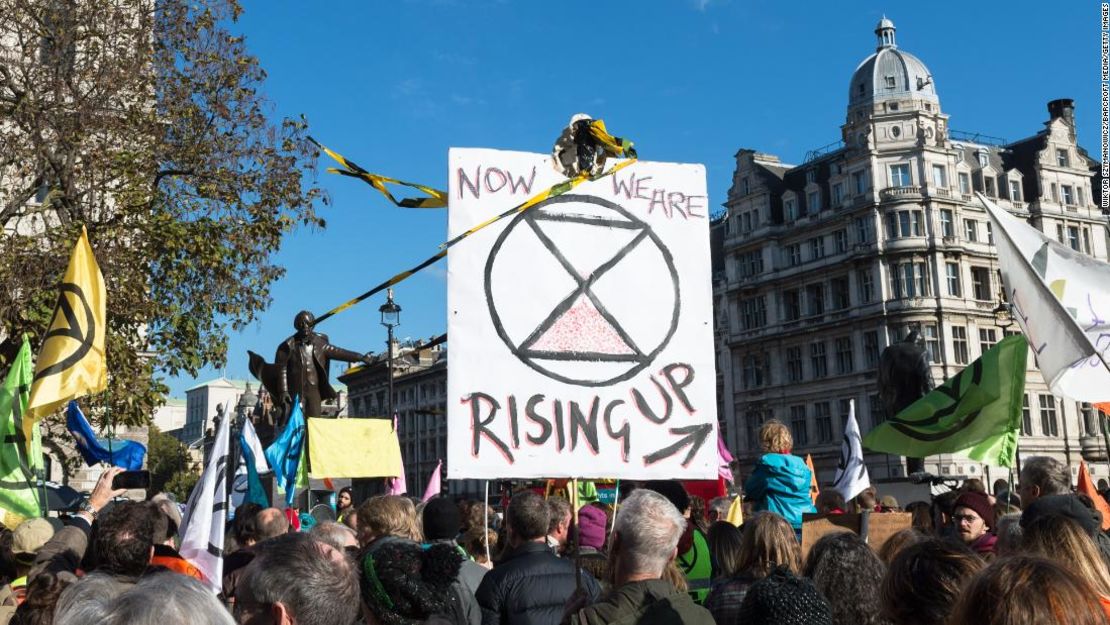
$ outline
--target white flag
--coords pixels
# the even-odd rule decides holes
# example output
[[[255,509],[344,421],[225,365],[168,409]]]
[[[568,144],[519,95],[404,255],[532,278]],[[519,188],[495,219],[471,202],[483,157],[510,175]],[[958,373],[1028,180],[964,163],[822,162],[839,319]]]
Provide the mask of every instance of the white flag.
[[[854,400],[850,400],[849,414],[845,424],[840,459],[832,486],[832,490],[838,491],[844,498],[848,502],[871,485],[867,468],[863,457],[861,436],[854,409]]]
[[[978,194],[992,221],[1007,300],[1012,304],[1014,317],[1026,336],[1040,370],[1054,393],[1077,401],[1092,402],[1110,401],[1110,371],[1105,360],[1110,353],[1110,265],[1083,254],[1053,240]]]
[[[227,510],[227,472],[231,410],[225,410],[224,417],[217,426],[215,441],[200,479],[190,495],[182,524],[180,554],[204,573],[208,585],[217,593],[222,587],[223,551]]]
[[[258,475],[263,475],[272,471],[265,457],[264,449],[250,419],[245,419],[239,442],[241,448],[234,478],[231,496],[231,505],[233,509],[237,508],[246,500],[250,487],[250,481],[247,463],[249,459],[253,459],[254,468]]]

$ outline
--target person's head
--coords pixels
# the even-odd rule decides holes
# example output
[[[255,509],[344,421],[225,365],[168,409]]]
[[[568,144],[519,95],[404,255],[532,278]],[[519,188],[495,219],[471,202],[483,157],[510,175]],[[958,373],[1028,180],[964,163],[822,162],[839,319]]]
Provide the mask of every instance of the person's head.
[[[726,517],[731,506],[732,500],[727,497],[715,497],[709,503],[707,513],[707,517],[710,522],[723,521]]]
[[[549,509],[543,497],[532,491],[524,491],[517,494],[511,499],[506,514],[506,521],[510,545],[514,547],[529,541],[544,540],[549,526]]]
[[[33,563],[39,551],[54,535],[54,528],[46,519],[37,517],[25,520],[16,527],[12,535],[11,550],[16,563],[21,573],[28,571]]]
[[[905,512],[911,513],[911,526],[916,529],[927,535],[932,535],[934,531],[933,520],[930,505],[923,501],[913,501],[906,505],[904,509]]]
[[[572,518],[571,507],[569,502],[564,498],[556,496],[552,496],[546,500],[548,508],[548,515],[549,519],[548,524],[547,535],[556,541],[561,548],[566,545],[569,533]]]
[[[742,573],[750,577],[757,578],[764,577],[777,567],[786,567],[791,573],[801,573],[801,554],[794,530],[784,518],[772,512],[760,512],[751,517],[743,526],[739,559],[734,570],[726,573],[731,577]]]
[[[737,527],[726,521],[718,521],[709,526],[707,540],[712,566],[714,579],[731,577],[738,570],[742,541],[742,533]]]
[[[1107,618],[1099,602],[1097,593],[1089,583],[1077,574],[1050,560],[1029,556],[1015,556],[996,560],[971,581],[959,595],[947,625],[1105,625]]]
[[[956,499],[961,495],[956,491],[948,491],[933,497],[931,507],[934,531],[938,534],[940,534],[950,527]]]
[[[877,490],[873,487],[868,487],[859,493],[853,500],[855,504],[857,511],[873,511],[876,507],[878,502],[877,495]]]
[[[470,528],[464,535],[461,541],[461,545],[470,557],[479,563],[488,564],[487,554],[496,554],[498,547],[498,533],[492,530],[486,531],[482,526]]]
[[[962,492],[975,492],[985,494],[987,494],[986,488],[982,480],[975,478],[966,479],[959,490]]]
[[[603,549],[605,544],[608,525],[608,518],[605,512],[601,507],[592,504],[581,507],[578,514],[578,539],[580,547],[587,547],[599,551]]]
[[[424,550],[416,543],[401,540],[390,542],[363,557],[360,568],[360,594],[363,606],[363,614],[368,625],[406,625],[423,622],[434,616],[449,616],[458,613],[458,599],[452,587],[463,559],[452,546],[447,544],[436,544]]]
[[[116,503],[105,510],[95,522],[91,538],[92,548],[97,570],[117,575],[137,577],[147,568],[153,553],[155,522],[159,513],[143,503],[127,501]]]
[[[235,511],[235,516],[232,522],[233,534],[239,547],[246,547],[259,542],[258,519],[259,513],[263,511],[263,507],[256,503],[246,502],[237,507]]]
[[[44,571],[32,578],[27,585],[25,600],[17,608],[8,625],[52,625],[57,602],[61,594],[69,584],[63,579],[48,571]]]
[[[690,519],[699,523],[704,523],[706,519],[706,512],[707,506],[704,498],[695,495],[690,497],[689,512]]]
[[[953,520],[955,529],[961,540],[967,544],[975,542],[994,528],[995,523],[993,507],[985,493],[974,491],[966,491],[959,496],[955,502]]]
[[[815,503],[818,513],[823,514],[843,513],[846,512],[846,503],[842,494],[835,490],[827,489],[819,493]]]
[[[883,580],[880,593],[881,615],[895,625],[944,625],[963,586],[984,567],[983,560],[963,544],[931,537],[908,546],[894,557]]]
[[[357,548],[359,545],[354,531],[347,527],[341,524],[333,522],[324,522],[316,525],[311,528],[308,533],[311,537],[321,542],[329,545],[342,553],[349,547],[353,547]]]
[[[289,521],[283,510],[275,508],[266,508],[258,512],[255,520],[257,535],[257,541],[260,542],[284,535],[289,532]]]
[[[415,507],[411,500],[405,497],[393,495],[377,495],[363,502],[358,509],[358,532],[360,543],[364,546],[381,537],[390,536],[405,538],[415,541],[420,541],[422,537],[419,529]]]
[[[1101,526],[1101,516],[1094,510],[1086,505],[1078,496],[1070,494],[1062,495],[1046,495],[1037,499],[1023,511],[1020,522],[1022,527],[1026,527],[1040,517],[1051,515],[1060,515],[1068,517],[1080,525],[1090,537],[1095,537]]]
[[[353,491],[351,487],[347,486],[340,489],[337,496],[337,508],[339,511],[343,511],[353,506]]]
[[[995,531],[997,538],[995,549],[996,555],[1000,557],[1012,555],[1020,552],[1022,547],[1023,530],[1020,524],[1021,513],[1011,513],[996,518],[996,526]]]
[[[181,512],[176,503],[163,493],[159,493],[150,499],[149,504],[154,507],[162,518],[157,520],[154,539],[156,544],[164,544],[172,546],[174,538],[178,533],[182,520]]]
[[[454,502],[445,497],[435,497],[427,502],[422,511],[422,526],[424,538],[429,542],[441,540],[454,540],[458,537],[461,527],[461,520],[458,507]]]
[[[793,448],[793,441],[791,433],[788,427],[778,420],[772,419],[762,424],[759,434],[759,439],[762,451],[765,453],[773,453],[784,454],[789,453]]]
[[[913,527],[898,531],[889,537],[879,549],[878,554],[880,559],[884,564],[889,565],[894,558],[904,549],[913,544],[926,540],[929,537]]]
[[[833,625],[833,620],[830,605],[810,580],[796,576],[787,569],[776,569],[750,587],[741,604],[737,622],[746,625]]]
[[[804,576],[812,580],[817,588],[830,603],[834,622],[867,625],[879,623],[879,591],[886,567],[867,543],[857,534],[850,532],[841,532],[825,536],[817,541],[809,552],[804,567]]]
[[[1080,525],[1066,516],[1052,514],[1040,516],[1024,526],[1022,538],[1022,549],[1030,555],[1039,556],[1053,560],[1083,577],[1102,595],[1110,597],[1110,574],[1100,554],[1097,544]]]
[[[1022,509],[1027,508],[1039,498],[1048,495],[1063,495],[1071,492],[1071,484],[1070,475],[1066,466],[1053,458],[1045,456],[1035,456],[1023,460],[1019,478],[1018,491]]]
[[[643,488],[656,492],[664,496],[681,514],[685,515],[690,508],[690,497],[681,482],[677,480],[653,480],[644,483]]]
[[[94,571],[69,586],[59,596],[54,613],[53,625],[84,625],[103,622],[115,598],[131,587],[130,583],[112,574]]]
[[[235,621],[213,593],[199,582],[191,577],[168,572],[161,572],[141,578],[135,586],[118,596],[101,622],[107,625],[190,625],[194,623],[202,623],[214,625],[234,625]]]
[[[280,536],[258,544],[255,548],[255,556],[244,571],[236,595],[235,613],[240,625],[288,624],[307,625],[352,624],[358,616],[359,582],[353,563],[340,551],[305,534],[293,533]]]
[[[1005,479],[999,478],[994,481],[992,485],[992,493],[996,498],[1001,496],[1009,490],[1009,482]]]
[[[464,524],[466,528],[471,529],[477,527],[483,529],[486,525],[487,514],[490,528],[493,529],[498,516],[492,507],[479,502],[467,503],[464,507],[465,509]]]
[[[640,489],[633,492],[621,505],[616,516],[610,550],[613,574],[618,582],[635,577],[642,579],[659,579],[665,567],[676,555],[678,542],[686,527],[686,522],[683,516],[667,498],[652,490]]]

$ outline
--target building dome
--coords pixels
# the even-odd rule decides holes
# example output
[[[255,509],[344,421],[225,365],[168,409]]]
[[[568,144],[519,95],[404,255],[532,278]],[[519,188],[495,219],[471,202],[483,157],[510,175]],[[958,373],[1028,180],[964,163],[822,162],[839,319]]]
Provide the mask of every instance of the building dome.
[[[869,105],[883,100],[912,98],[925,100],[939,104],[931,74],[926,66],[916,57],[899,49],[895,42],[895,27],[892,21],[883,16],[875,30],[878,40],[877,50],[860,64],[853,74],[849,88],[849,106]]]

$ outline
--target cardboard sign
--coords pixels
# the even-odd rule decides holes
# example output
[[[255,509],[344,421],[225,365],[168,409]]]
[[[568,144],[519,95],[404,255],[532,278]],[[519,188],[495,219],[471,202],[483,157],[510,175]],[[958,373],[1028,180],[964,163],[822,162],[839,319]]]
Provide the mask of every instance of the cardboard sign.
[[[861,534],[864,514],[842,514],[838,515],[818,514],[804,514],[802,526],[802,542],[801,546],[803,562],[808,555],[809,551],[817,541],[827,535],[846,531]],[[866,536],[868,543],[877,553],[889,538],[898,532],[912,527],[912,514],[904,512],[884,512],[880,513],[869,513]]]
[[[540,477],[709,479],[716,477],[716,412],[708,206],[704,166],[639,162],[617,173],[545,200],[512,218],[493,224],[452,248],[448,256],[448,331],[451,341],[448,383],[448,478],[536,478]],[[449,235],[453,237],[561,181],[546,155],[478,149],[451,149]]]

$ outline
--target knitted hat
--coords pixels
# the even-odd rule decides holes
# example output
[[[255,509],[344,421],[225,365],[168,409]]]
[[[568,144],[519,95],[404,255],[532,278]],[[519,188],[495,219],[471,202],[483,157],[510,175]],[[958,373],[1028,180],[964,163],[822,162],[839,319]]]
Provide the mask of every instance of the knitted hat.
[[[751,586],[740,607],[739,618],[735,621],[747,625],[832,625],[832,618],[830,606],[810,580],[796,576],[784,568],[778,568],[769,575]]]
[[[1043,496],[1039,498],[1023,511],[1020,522],[1020,527],[1025,528],[1033,521],[1040,517],[1054,514],[1067,517],[1079,524],[1093,538],[1101,525],[1101,519],[1096,511],[1086,506],[1076,495],[1068,494]]]
[[[426,549],[411,541],[398,539],[386,543],[376,550],[363,556],[360,569],[360,587],[363,601],[381,624],[388,625],[403,625],[426,622],[435,615],[461,616],[459,600],[452,587],[462,563],[462,557],[453,546],[445,544],[435,544]]]
[[[448,539],[455,539],[459,534],[461,527],[461,518],[458,506],[452,501],[445,497],[437,497],[428,501],[423,510],[422,519],[424,538],[429,541]]]
[[[594,505],[587,505],[580,509],[578,515],[578,523],[579,541],[582,547],[591,547],[597,550],[601,550],[605,541],[607,525],[607,518],[603,510]]]
[[[984,521],[986,526],[992,529],[995,527],[995,521],[993,507],[985,493],[968,491],[961,494],[956,500],[954,506],[954,510],[960,507],[969,508],[978,514]]]

